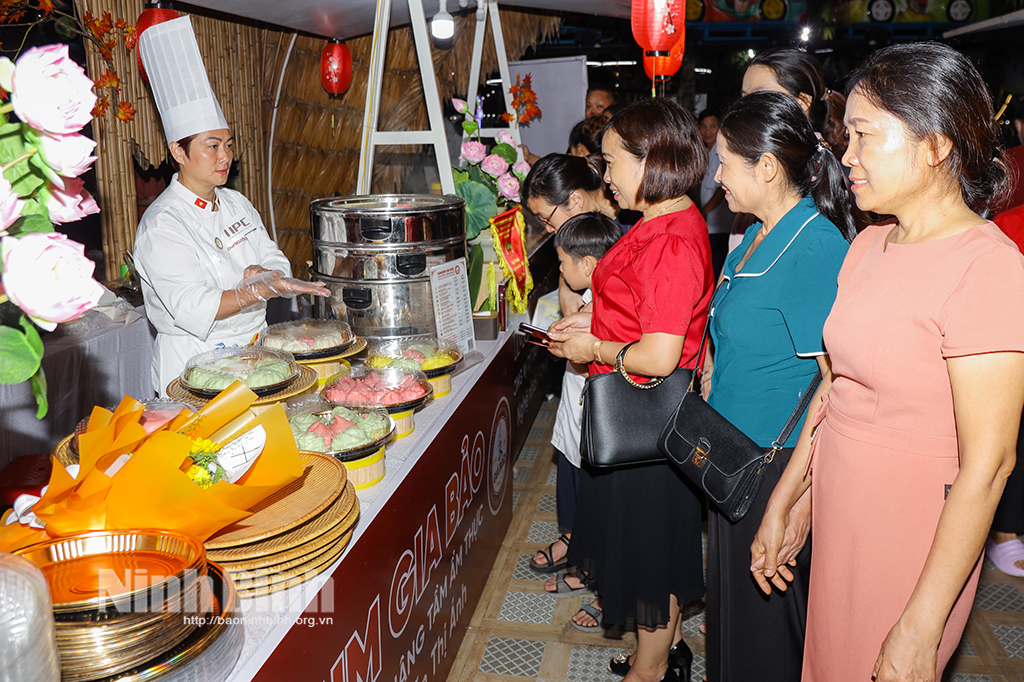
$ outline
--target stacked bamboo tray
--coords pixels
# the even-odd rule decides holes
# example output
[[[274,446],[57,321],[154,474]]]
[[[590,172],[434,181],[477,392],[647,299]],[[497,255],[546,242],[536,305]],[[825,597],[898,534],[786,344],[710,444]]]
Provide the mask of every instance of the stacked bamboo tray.
[[[221,565],[234,580],[240,597],[249,598],[268,594],[299,585],[329,568],[347,547],[359,513],[359,503],[344,466],[332,457],[309,451],[300,451],[306,460],[303,474],[298,480],[276,492],[258,505],[251,516],[221,531],[206,541],[207,557]]]

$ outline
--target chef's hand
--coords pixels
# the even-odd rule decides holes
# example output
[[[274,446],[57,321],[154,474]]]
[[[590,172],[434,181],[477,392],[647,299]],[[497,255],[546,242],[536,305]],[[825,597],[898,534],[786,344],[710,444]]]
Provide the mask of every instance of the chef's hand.
[[[325,297],[330,295],[330,291],[325,287],[323,282],[305,282],[297,279],[286,277],[278,270],[270,271],[265,270],[257,275],[245,278],[234,291],[239,310],[273,298],[290,298],[306,293]],[[249,266],[246,270],[256,266]]]
[[[248,279],[256,276],[260,274],[266,272],[270,271],[257,264],[253,264],[246,267],[243,272],[243,279]]]

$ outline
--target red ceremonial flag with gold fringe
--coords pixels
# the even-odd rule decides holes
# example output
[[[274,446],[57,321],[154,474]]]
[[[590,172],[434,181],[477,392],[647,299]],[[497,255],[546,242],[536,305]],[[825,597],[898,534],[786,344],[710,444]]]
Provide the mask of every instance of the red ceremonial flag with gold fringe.
[[[495,250],[505,274],[510,280],[506,292],[512,310],[517,313],[525,313],[527,308],[527,297],[534,286],[525,249],[525,221],[519,205],[490,219],[491,229]]]

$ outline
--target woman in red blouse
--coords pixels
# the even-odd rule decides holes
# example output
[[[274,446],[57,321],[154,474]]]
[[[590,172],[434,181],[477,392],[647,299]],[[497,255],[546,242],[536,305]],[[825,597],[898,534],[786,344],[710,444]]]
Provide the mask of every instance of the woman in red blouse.
[[[627,350],[622,365],[637,378],[666,376],[679,367],[694,367],[714,283],[706,223],[685,192],[702,180],[708,157],[693,117],[675,102],[663,98],[638,101],[612,116],[601,145],[607,168],[605,178],[621,208],[643,212],[643,219],[602,258],[593,274],[594,312],[575,314],[553,325],[554,352],[578,363],[590,363],[591,374],[610,373],[617,354],[628,343],[640,341]],[[638,650],[633,656],[613,659],[610,669],[625,675],[627,682],[689,681],[692,656],[678,630],[680,607],[703,595],[699,497],[674,468],[665,462],[597,470],[584,464],[581,474],[578,507],[568,559],[602,596],[605,623],[622,623],[634,617],[638,626]]]

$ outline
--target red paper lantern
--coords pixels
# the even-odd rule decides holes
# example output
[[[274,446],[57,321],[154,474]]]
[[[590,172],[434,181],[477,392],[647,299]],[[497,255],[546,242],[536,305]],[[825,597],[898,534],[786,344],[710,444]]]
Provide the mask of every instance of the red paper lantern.
[[[666,81],[677,73],[682,66],[685,46],[685,28],[681,33],[679,41],[674,45],[667,56],[644,56],[643,63],[645,72],[652,81]]]
[[[631,11],[631,22],[633,35],[638,44],[645,50],[645,56],[655,57],[666,56],[679,41],[684,31],[685,13],[685,0],[632,0]]]
[[[323,86],[332,98],[343,95],[350,87],[352,78],[352,58],[350,49],[344,41],[330,40],[323,48],[321,58],[321,78]]]
[[[180,15],[174,10],[171,2],[164,0],[147,0],[143,11],[140,15],[136,23],[136,39],[140,38],[144,31],[154,25],[180,17]],[[137,56],[140,73],[143,79],[148,83],[148,77],[143,66],[140,51]]]

